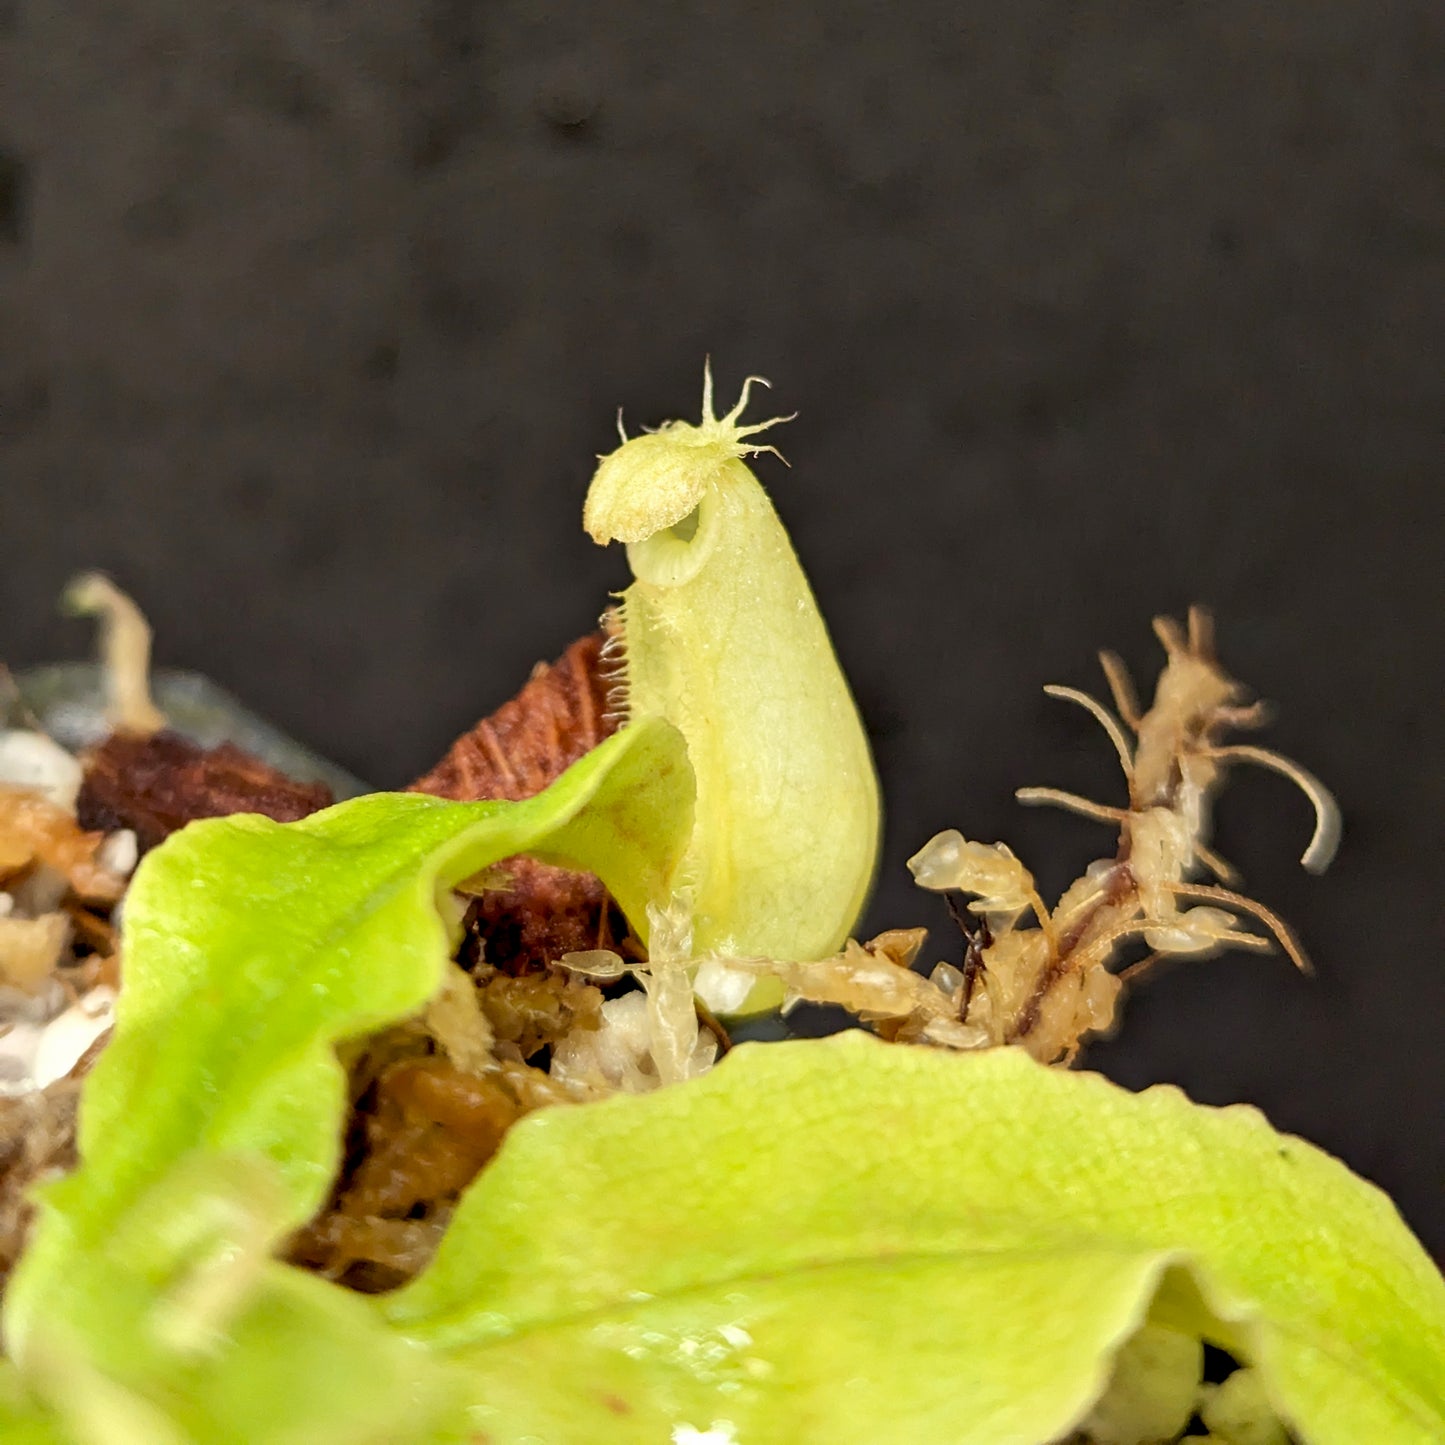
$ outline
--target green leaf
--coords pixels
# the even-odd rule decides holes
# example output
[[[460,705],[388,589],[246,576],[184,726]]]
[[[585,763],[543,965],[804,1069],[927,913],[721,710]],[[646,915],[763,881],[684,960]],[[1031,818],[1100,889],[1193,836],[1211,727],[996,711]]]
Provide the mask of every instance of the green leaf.
[[[521,803],[455,804],[415,794],[366,796],[284,827],[254,815],[206,821],[185,829],[145,859],[126,898],[124,987],[115,1035],[86,1084],[80,1124],[80,1168],[42,1193],[37,1230],[5,1298],[6,1347],[34,1382],[53,1378],[46,1361],[74,1359],[99,1369],[105,1389],[115,1384],[158,1398],[175,1419],[215,1417],[198,1439],[380,1440],[409,1397],[394,1382],[416,1373],[417,1393],[436,1404],[447,1391],[431,1366],[380,1328],[361,1300],[268,1260],[274,1244],[320,1207],[339,1163],[346,1082],[333,1045],[416,1012],[438,988],[451,946],[441,911],[452,883],[520,851],[598,873],[639,928],[648,902],[666,899],[690,829],[693,783],[680,735],[656,720],[620,732],[573,767],[543,795]],[[362,1434],[319,1428],[310,1381],[330,1372],[335,1420],[370,1421]],[[215,1411],[240,1380],[239,1398],[276,1415],[270,1435],[239,1410]],[[275,1385],[260,1397],[247,1382],[255,1377]]]
[[[519,1125],[464,1202],[429,1273],[381,1306],[410,1339],[455,1358],[473,1376],[473,1424],[489,1441],[694,1439],[689,1430],[743,1442],[1046,1441],[1066,1434],[1099,1398],[1115,1350],[1147,1320],[1219,1343],[1257,1364],[1273,1407],[1309,1445],[1437,1441],[1445,1437],[1445,1285],[1384,1195],[1311,1146],[1273,1131],[1254,1109],[1197,1107],[1172,1088],[1131,1095],[1094,1076],[1047,1070],[1013,1049],[953,1057],[848,1035],[827,1041],[741,1047],[707,1078],[651,1095],[533,1116]]]
[[[0,1359],[0,1439],[8,1445],[67,1445],[67,1439],[51,1412],[35,1401],[25,1387],[13,1365]]]

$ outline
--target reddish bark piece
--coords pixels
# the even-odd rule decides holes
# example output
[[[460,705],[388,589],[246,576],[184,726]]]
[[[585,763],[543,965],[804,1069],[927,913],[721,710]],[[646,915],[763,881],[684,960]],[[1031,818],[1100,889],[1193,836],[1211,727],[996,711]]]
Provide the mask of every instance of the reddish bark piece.
[[[495,799],[516,801],[536,795],[614,731],[617,723],[608,710],[608,684],[602,673],[601,655],[607,637],[600,631],[575,641],[554,664],[538,663],[522,691],[455,741],[443,760],[410,786],[412,790],[460,801]]]
[[[618,721],[609,709],[609,685],[601,662],[606,636],[600,632],[575,641],[554,664],[538,664],[522,691],[458,739],[438,765],[410,786],[414,790],[465,802],[488,799],[519,800],[536,795],[614,731]],[[595,948],[608,937],[608,897],[597,878],[519,857],[506,860],[498,867],[510,879],[506,886],[490,889],[473,901],[467,922],[484,944],[487,961],[515,972],[538,967],[566,952]]]
[[[241,813],[259,813],[280,822],[296,821],[332,803],[333,795],[323,783],[300,783],[228,741],[209,751],[174,733],[165,731],[145,736],[115,733],[90,755],[77,806],[82,826],[107,830],[122,827],[134,829],[142,849],[153,847],[192,820]]]

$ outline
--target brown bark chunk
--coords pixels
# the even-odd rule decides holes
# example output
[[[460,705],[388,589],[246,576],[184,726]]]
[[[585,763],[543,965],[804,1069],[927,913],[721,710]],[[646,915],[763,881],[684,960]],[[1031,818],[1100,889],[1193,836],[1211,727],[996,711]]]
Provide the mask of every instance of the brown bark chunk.
[[[228,741],[209,751],[170,731],[144,736],[114,733],[90,757],[76,808],[83,827],[106,829],[124,827],[134,830],[143,850],[153,847],[192,820],[241,813],[260,813],[279,822],[294,822],[332,803],[332,792],[322,783],[299,783]]]

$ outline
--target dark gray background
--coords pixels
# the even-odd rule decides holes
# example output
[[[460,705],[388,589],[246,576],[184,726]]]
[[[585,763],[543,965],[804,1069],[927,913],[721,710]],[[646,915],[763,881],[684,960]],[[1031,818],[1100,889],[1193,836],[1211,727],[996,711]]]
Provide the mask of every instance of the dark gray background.
[[[284,726],[380,785],[402,782],[593,620],[626,568],[580,533],[580,499],[620,403],[633,424],[695,414],[704,352],[728,394],[753,369],[778,384],[765,405],[801,415],[779,438],[794,467],[760,464],[810,571],[876,741],[891,817],[873,925],[936,923],[939,952],[956,948],[937,900],[913,894],[901,862],[940,825],[1012,842],[1052,889],[1112,842],[1091,823],[1017,809],[1011,788],[1044,781],[1118,798],[1109,746],[1084,716],[1040,696],[1047,680],[1095,686],[1094,648],[1116,645],[1151,678],[1150,615],[1201,599],[1217,608],[1225,660],[1280,705],[1272,741],[1336,786],[1349,822],[1343,855],[1323,881],[1297,871],[1308,809],[1278,778],[1242,776],[1223,804],[1218,844],[1303,935],[1320,968],[1313,983],[1255,956],[1178,966],[1136,994],[1121,1038],[1090,1058],[1129,1085],[1173,1079],[1204,1101],[1251,1100],[1388,1187],[1435,1250],[1445,1249],[1442,1077],[1440,593],[1445,14],[1437,0],[1213,0],[1209,3],[531,5],[481,0],[0,0],[0,652],[13,666],[86,650],[87,630],[53,618],[53,598],[73,568],[108,567],[155,619],[161,661],[203,669]]]

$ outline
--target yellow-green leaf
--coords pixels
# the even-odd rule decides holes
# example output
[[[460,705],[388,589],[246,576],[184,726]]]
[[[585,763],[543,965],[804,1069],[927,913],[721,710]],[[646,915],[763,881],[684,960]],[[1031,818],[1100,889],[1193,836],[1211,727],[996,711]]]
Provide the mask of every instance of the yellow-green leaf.
[[[832,1040],[741,1047],[707,1078],[679,1088],[525,1120],[465,1201],[430,1272],[384,1306],[405,1334],[458,1360],[474,1378],[473,1423],[491,1440],[662,1441],[716,1428],[720,1440],[858,1445],[882,1441],[1043,1442],[1064,1434],[1088,1412],[1106,1383],[1113,1353],[1147,1318],[1216,1341],[1257,1364],[1274,1408],[1308,1445],[1423,1444],[1445,1437],[1445,1285],[1386,1197],[1317,1149],[1274,1131],[1252,1108],[1206,1109],[1163,1087],[1135,1097],[1092,1075],[1046,1070],[1012,1049],[957,1057],[847,1035]]]

